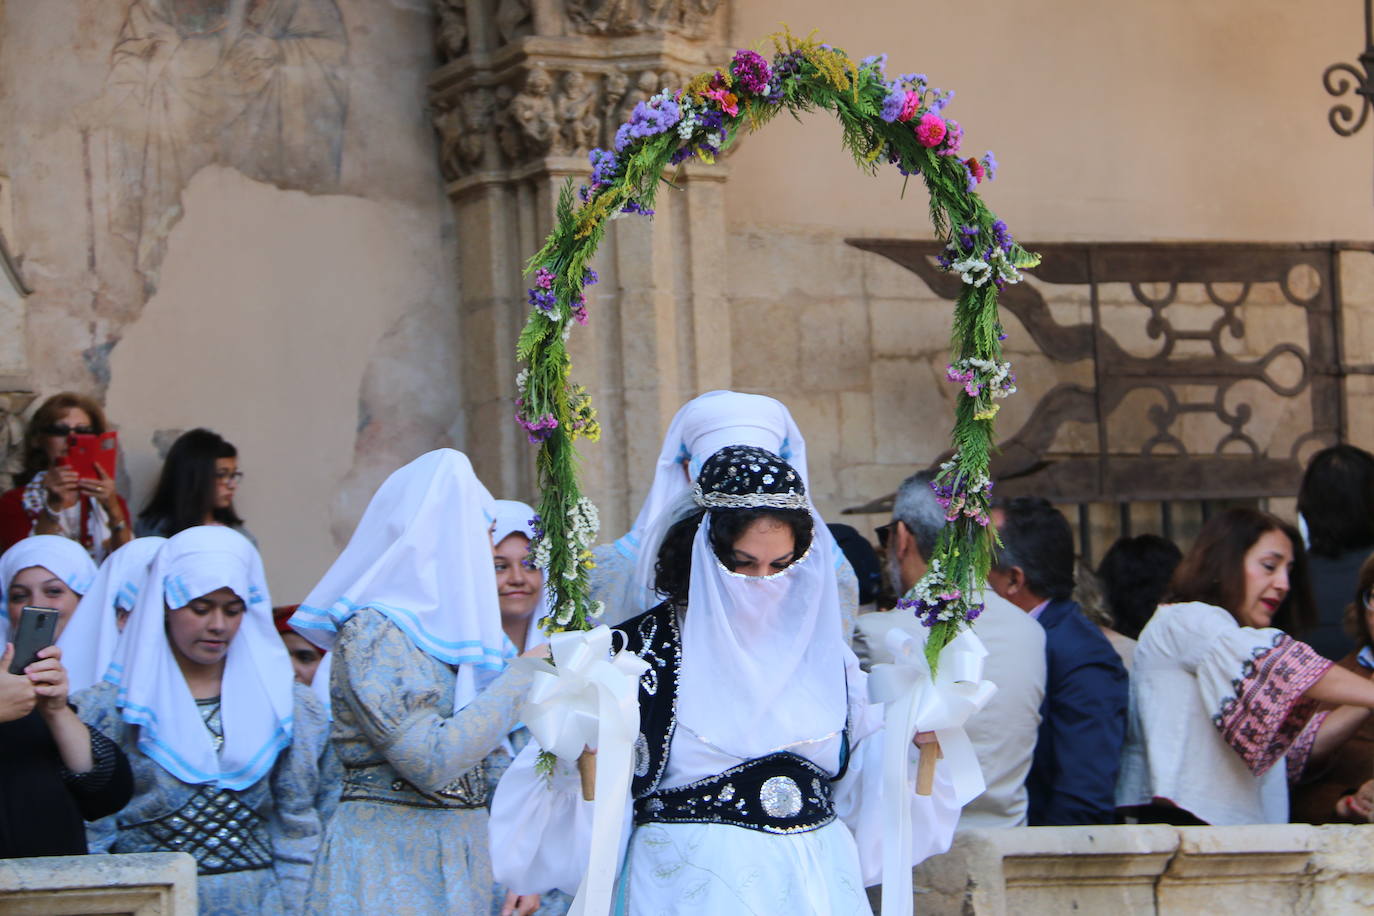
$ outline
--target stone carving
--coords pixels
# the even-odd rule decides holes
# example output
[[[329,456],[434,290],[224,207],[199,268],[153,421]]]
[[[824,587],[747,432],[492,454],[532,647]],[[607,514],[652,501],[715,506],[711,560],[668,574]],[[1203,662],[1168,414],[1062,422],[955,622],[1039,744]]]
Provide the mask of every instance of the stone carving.
[[[336,0],[238,0],[132,0],[111,54],[111,67],[104,93],[77,113],[92,147],[88,155],[101,173],[92,179],[95,206],[108,209],[108,225],[134,246],[136,267],[148,279],[156,275],[166,237],[180,216],[180,194],[195,173],[213,162],[231,167],[254,179],[283,187],[317,192],[331,190],[338,182],[347,109],[347,34]]]
[[[495,14],[495,23],[498,37],[503,45],[534,32],[530,0],[499,0]]]
[[[690,38],[701,38],[707,34],[715,14],[721,5],[721,0],[567,0],[566,9],[570,22],[576,30],[587,34],[608,35],[624,35],[671,32]]]
[[[589,150],[599,142],[601,131],[600,119],[596,111],[597,93],[595,83],[588,81],[585,75],[577,71],[570,71],[564,75],[560,96],[556,104],[561,127],[561,147],[558,152],[570,154]]]
[[[622,122],[619,118],[621,102],[625,97],[629,87],[629,78],[624,72],[617,70],[609,74],[605,79],[601,102],[602,126],[599,146],[610,149],[616,131]]]
[[[441,58],[445,62],[461,57],[468,51],[469,30],[467,18],[467,0],[437,0],[438,25],[436,32],[436,41]]]
[[[520,139],[520,145],[517,151],[529,159],[550,154],[558,140],[559,132],[554,103],[551,97],[553,82],[547,71],[541,66],[535,66],[527,74],[522,91],[512,99],[510,108]]]
[[[454,180],[482,166],[487,139],[492,133],[495,98],[491,89],[481,88],[463,94],[457,106],[439,112],[436,116],[436,126],[440,135],[440,165],[445,178]]]

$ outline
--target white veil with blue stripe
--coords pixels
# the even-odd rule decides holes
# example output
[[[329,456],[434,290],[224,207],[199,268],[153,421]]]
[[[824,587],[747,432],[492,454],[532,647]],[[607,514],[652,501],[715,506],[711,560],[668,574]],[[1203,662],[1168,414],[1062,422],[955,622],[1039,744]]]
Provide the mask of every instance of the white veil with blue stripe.
[[[452,449],[441,449],[425,454],[393,473],[375,493],[346,548],[289,621],[303,637],[326,649],[333,649],[342,625],[364,607],[385,615],[425,653],[458,669],[455,709],[463,708],[504,666],[504,642],[492,556],[491,526],[495,518],[494,500],[474,473],[466,456]]]
[[[70,590],[80,596],[87,592],[96,574],[96,566],[84,549],[78,542],[59,535],[34,535],[17,542],[0,556],[0,593],[7,602],[11,582],[21,571],[33,567],[42,567],[64,582]],[[0,653],[8,637],[9,615],[0,613]],[[34,595],[31,601],[32,605],[43,606],[41,596]]]
[[[106,678],[119,686],[116,704],[124,721],[139,726],[138,748],[179,780],[192,784],[210,783],[233,790],[244,790],[268,774],[280,751],[292,741],[294,670],[273,622],[271,602],[259,553],[245,537],[225,526],[200,526],[186,529],[166,541],[154,559]],[[225,586],[245,601],[245,613],[226,655],[221,688],[221,716],[225,741],[218,754],[166,636],[166,612]]]
[[[83,593],[78,607],[57,641],[63,652],[62,661],[68,672],[69,692],[73,694],[101,681],[115,655],[121,634],[117,623],[119,611],[131,613],[137,601],[138,594],[148,576],[153,559],[167,539],[153,536],[133,539],[109,554],[101,564],[89,589]]]

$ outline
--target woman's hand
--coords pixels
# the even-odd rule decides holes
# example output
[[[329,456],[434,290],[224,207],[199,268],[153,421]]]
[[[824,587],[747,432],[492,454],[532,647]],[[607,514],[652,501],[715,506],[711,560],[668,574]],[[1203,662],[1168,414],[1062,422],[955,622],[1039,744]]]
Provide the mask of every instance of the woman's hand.
[[[82,493],[95,499],[107,512],[113,521],[124,521],[122,509],[119,504],[114,481],[104,469],[97,465],[96,470],[98,475],[98,479],[81,479],[77,481],[77,487]]]
[[[528,916],[538,910],[541,899],[539,895],[517,895],[512,891],[508,891],[501,912],[501,916]]]
[[[548,643],[543,643],[521,653],[520,657],[525,658],[549,658],[551,654],[550,648]]]
[[[48,491],[47,506],[55,512],[75,505],[80,495],[80,482],[77,472],[69,466],[60,466],[49,469],[44,477],[43,485]]]
[[[0,660],[0,722],[9,722],[23,717],[33,710],[38,700],[33,684],[25,675],[9,675],[9,667],[13,659],[14,647],[12,643],[7,643],[3,656]]]
[[[69,684],[67,672],[61,661],[61,649],[53,644],[39,651],[38,660],[24,669],[24,674],[33,686],[39,710],[46,716],[66,710]]]

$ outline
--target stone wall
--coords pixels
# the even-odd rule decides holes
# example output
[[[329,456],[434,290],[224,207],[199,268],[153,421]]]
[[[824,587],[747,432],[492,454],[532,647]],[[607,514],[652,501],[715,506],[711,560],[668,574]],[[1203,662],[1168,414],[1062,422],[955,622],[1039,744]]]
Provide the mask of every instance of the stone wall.
[[[131,916],[193,916],[197,911],[196,861],[186,852],[43,857],[0,860],[0,911],[13,916],[83,916],[87,914],[127,914]]]

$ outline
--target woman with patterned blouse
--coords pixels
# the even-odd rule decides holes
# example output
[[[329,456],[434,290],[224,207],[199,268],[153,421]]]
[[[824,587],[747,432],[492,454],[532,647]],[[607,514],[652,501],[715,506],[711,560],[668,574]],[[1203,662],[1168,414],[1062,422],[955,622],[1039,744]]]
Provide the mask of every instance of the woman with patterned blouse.
[[[1117,793],[1117,804],[1145,823],[1237,825],[1288,822],[1289,783],[1344,743],[1364,721],[1374,703],[1374,683],[1332,663],[1286,632],[1304,628],[1314,611],[1300,535],[1292,526],[1271,515],[1251,509],[1232,509],[1210,519],[1173,575],[1165,600],[1142,632],[1134,656],[1128,729]],[[1333,710],[1317,712],[1318,703],[1336,704]]]

